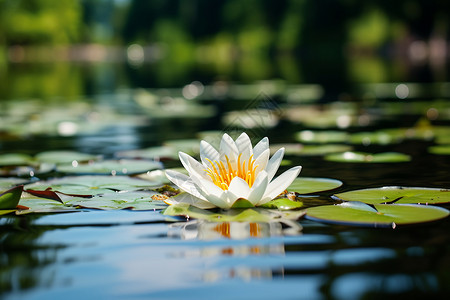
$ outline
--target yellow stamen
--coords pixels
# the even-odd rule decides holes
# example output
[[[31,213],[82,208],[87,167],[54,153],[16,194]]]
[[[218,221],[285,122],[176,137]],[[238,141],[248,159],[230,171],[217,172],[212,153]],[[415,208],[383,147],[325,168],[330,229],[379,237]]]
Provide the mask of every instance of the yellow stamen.
[[[213,183],[219,187],[224,190],[228,190],[229,186],[231,182],[234,177],[239,177],[248,183],[249,187],[253,187],[252,186],[256,177],[256,170],[259,165],[255,165],[255,161],[252,154],[248,161],[241,161],[241,153],[237,160],[237,167],[234,169],[227,155],[225,155],[226,160],[226,164],[222,161],[216,161],[212,162],[210,159],[206,159],[212,166],[206,169],[205,170],[211,179]]]

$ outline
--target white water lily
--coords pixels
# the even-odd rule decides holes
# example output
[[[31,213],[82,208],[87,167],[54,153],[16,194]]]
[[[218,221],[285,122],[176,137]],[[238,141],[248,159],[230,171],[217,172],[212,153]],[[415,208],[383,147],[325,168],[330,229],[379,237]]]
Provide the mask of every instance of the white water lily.
[[[222,136],[219,151],[205,141],[200,141],[200,162],[183,152],[179,152],[179,157],[189,176],[173,170],[166,170],[167,178],[185,192],[166,200],[167,204],[186,203],[202,208],[209,208],[218,207],[226,209],[232,207],[238,199],[244,199],[254,206],[259,206],[265,204],[279,195],[291,184],[301,171],[301,166],[292,167],[273,180],[284,155],[284,148],[280,148],[270,159],[269,141],[266,136],[253,148],[250,139],[246,133],[242,133],[235,141],[227,133]]]

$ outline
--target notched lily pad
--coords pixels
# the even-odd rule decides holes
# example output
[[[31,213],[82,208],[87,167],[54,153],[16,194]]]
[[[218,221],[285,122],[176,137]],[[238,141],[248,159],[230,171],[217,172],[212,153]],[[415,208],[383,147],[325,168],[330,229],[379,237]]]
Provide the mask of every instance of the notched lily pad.
[[[107,210],[121,209],[144,210],[158,210],[166,208],[168,206],[162,200],[154,196],[161,194],[151,191],[140,191],[138,192],[121,192],[109,193],[101,195],[97,195],[91,198],[85,198],[75,197],[70,199],[66,199],[65,203],[77,207],[98,209]]]
[[[364,189],[340,193],[333,196],[335,198],[347,201],[359,201],[370,204],[390,203],[403,204],[441,204],[450,202],[450,190],[448,189],[431,188],[409,187],[387,186],[387,187]]]
[[[333,143],[343,143],[347,142],[349,137],[348,133],[341,131],[319,131],[303,130],[295,134],[295,139],[300,142],[305,143],[314,143],[323,144],[328,143],[326,144]]]
[[[110,174],[115,175],[130,175],[142,173],[152,170],[156,169],[160,169],[164,166],[160,162],[143,160],[127,160],[106,160],[104,161],[76,164],[61,165],[57,166],[57,171],[64,173],[73,174],[77,174],[92,175],[97,174],[102,175],[106,175]]]
[[[144,149],[129,150],[118,152],[115,155],[120,158],[145,159],[157,160],[172,159],[178,159],[178,152],[176,148],[168,146],[162,146],[158,147],[152,147]]]
[[[297,177],[287,189],[288,191],[295,192],[299,194],[307,194],[319,192],[334,189],[339,187],[343,184],[342,181],[336,179],[324,178],[302,177]]]
[[[289,210],[298,209],[302,207],[303,207],[303,202],[299,201],[294,201],[287,198],[279,198],[272,200],[265,204],[259,207],[273,209],[285,210]]]
[[[337,162],[363,163],[388,163],[408,162],[412,159],[410,156],[405,154],[396,152],[392,152],[378,153],[374,154],[362,152],[354,152],[346,151],[348,152],[330,154],[324,157],[325,160]]]
[[[98,160],[99,156],[91,154],[82,153],[74,151],[64,151],[47,151],[39,153],[35,156],[35,159],[41,162],[51,163],[56,164],[76,164],[91,161]]]
[[[125,176],[119,176],[87,175],[85,176],[70,176],[47,181],[38,182],[31,184],[25,186],[25,190],[44,191],[49,190],[69,195],[86,196],[91,196],[116,191],[130,191],[154,188],[158,187],[162,185],[160,182],[153,182]]]
[[[0,157],[0,167],[7,166],[17,166],[28,165],[32,163],[33,161],[32,157],[28,155],[19,153],[9,153],[5,154],[1,154]]]
[[[412,204],[380,204],[370,205],[360,202],[355,202],[351,201],[336,205],[328,205],[309,208],[306,211],[306,218],[312,220],[327,223],[345,225],[379,227],[387,227],[394,228],[398,225],[416,224],[434,221],[447,217],[450,212],[446,209],[438,207]]]

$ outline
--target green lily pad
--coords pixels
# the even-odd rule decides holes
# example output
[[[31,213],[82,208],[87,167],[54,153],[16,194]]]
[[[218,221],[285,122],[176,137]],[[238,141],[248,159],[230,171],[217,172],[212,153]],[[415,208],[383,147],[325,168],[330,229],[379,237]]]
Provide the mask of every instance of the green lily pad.
[[[5,191],[0,191],[0,209],[15,209],[18,204],[21,197],[22,191],[23,193],[23,186],[17,186]]]
[[[130,175],[142,173],[149,171],[149,170],[160,169],[163,167],[161,163],[156,161],[136,160],[127,160],[110,160],[95,162],[84,164],[79,164],[61,165],[57,166],[57,171],[64,173],[75,174],[94,174],[105,175],[109,174],[116,175]]]
[[[363,132],[355,133],[350,136],[350,142],[354,144],[361,144],[367,146],[372,144],[383,145],[396,144],[402,142],[405,138],[405,132],[403,128],[398,130],[381,131],[369,132]]]
[[[348,133],[341,131],[319,131],[303,130],[295,134],[295,139],[300,142],[305,143],[316,143],[320,144],[331,143],[343,143],[347,142],[349,137]]]
[[[100,156],[90,154],[82,153],[74,151],[47,151],[39,153],[35,156],[36,160],[43,162],[57,164],[72,164],[74,161],[78,163],[97,160]]]
[[[220,212],[216,212],[209,210],[202,209],[183,203],[171,205],[163,211],[163,215],[176,216],[183,216],[196,219],[202,219],[214,222],[267,222],[276,221],[281,219],[290,220],[296,220],[304,215],[304,211],[289,211],[285,212],[276,210],[272,210],[261,208],[234,209],[224,210]]]
[[[152,147],[144,149],[139,149],[117,152],[114,156],[121,158],[144,159],[158,160],[171,159],[178,159],[178,151],[174,147],[166,146],[162,146],[158,147]]]
[[[77,207],[89,208],[106,210],[121,209],[144,210],[157,210],[166,208],[168,206],[161,200],[155,200],[151,197],[157,195],[162,195],[152,191],[141,191],[135,192],[119,192],[109,193],[101,195],[97,195],[91,198],[72,197],[64,199],[66,205],[71,205]]]
[[[123,176],[85,175],[87,176],[70,176],[47,181],[33,183],[25,186],[25,190],[30,191],[28,190],[44,191],[49,190],[62,193],[69,195],[76,195],[91,196],[111,192],[111,190],[120,191],[131,191],[159,187],[163,184],[160,182],[154,182]]]
[[[0,167],[0,176],[11,176],[28,177],[32,177],[47,174],[55,170],[55,166],[54,164],[46,163],[39,163],[41,164],[28,165],[12,166],[8,166]]]
[[[21,184],[24,184],[29,181],[28,180],[21,178],[7,177],[9,178],[0,178],[0,191],[3,190],[8,189]]]
[[[421,204],[441,204],[450,202],[450,190],[447,189],[412,187],[406,187],[388,186],[386,187],[376,188],[356,190],[337,194],[332,197],[348,201],[358,201],[370,204],[388,203],[405,204],[410,204],[414,203]]]
[[[336,179],[324,178],[300,177],[295,179],[287,189],[288,191],[295,192],[299,194],[307,194],[319,192],[334,189],[339,187],[343,184],[342,181]]]
[[[68,212],[77,211],[78,209],[70,205],[66,205],[60,202],[48,199],[37,197],[33,195],[27,193],[23,193],[19,203],[22,207],[28,209],[23,209],[17,210],[16,214],[19,215],[33,213],[53,213]]]
[[[179,140],[169,140],[164,142],[163,145],[164,146],[170,147],[174,149],[178,154],[178,151],[182,151],[188,154],[194,155],[200,153],[200,140],[194,139],[181,139]]]
[[[286,156],[287,155],[310,156],[319,156],[328,154],[332,153],[336,153],[348,151],[352,150],[352,147],[347,145],[339,144],[312,145],[306,145],[291,143],[293,144],[274,144],[270,146],[271,154],[275,153],[279,148],[284,147]]]
[[[277,198],[279,199],[274,199],[264,204],[259,207],[273,209],[285,210],[289,210],[301,208],[303,205],[303,203],[299,201],[294,201],[287,198]]]
[[[306,218],[312,220],[326,223],[346,225],[366,226],[375,227],[389,227],[394,228],[398,225],[415,224],[433,221],[447,217],[450,212],[446,209],[438,207],[412,204],[376,204],[372,206],[361,202],[347,202],[337,205],[325,205],[306,209]]]
[[[450,145],[443,144],[445,145],[437,145],[429,147],[428,150],[430,153],[438,155],[450,155]]]
[[[374,154],[362,152],[354,152],[346,151],[348,152],[330,154],[325,156],[324,159],[329,161],[340,162],[363,163],[389,163],[408,162],[412,159],[410,156],[405,154],[396,152],[392,152],[378,153]]]
[[[17,153],[9,153],[7,154],[1,154],[0,157],[0,166],[17,166],[28,165],[33,163],[33,160],[31,156],[25,154]]]

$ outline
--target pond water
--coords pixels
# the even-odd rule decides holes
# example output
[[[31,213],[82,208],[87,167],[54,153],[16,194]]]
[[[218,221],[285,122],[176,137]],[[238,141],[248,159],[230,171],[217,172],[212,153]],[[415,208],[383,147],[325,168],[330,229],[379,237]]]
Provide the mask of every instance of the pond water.
[[[291,227],[278,223],[220,223],[166,216],[158,210],[145,211],[85,209],[81,212],[15,215],[5,215],[0,218],[0,297],[6,299],[115,299],[330,299],[435,298],[448,294],[450,285],[450,218],[434,222],[386,229],[325,224],[301,218]],[[276,80],[242,84],[218,80],[207,84],[192,82],[178,88],[152,89],[130,88],[126,83],[112,91],[101,89],[81,97],[79,91],[63,97],[17,97],[1,101],[0,150],[2,154],[18,152],[31,155],[50,150],[71,150],[113,158],[121,151],[158,146],[173,140],[198,139],[203,131],[231,132],[245,131],[256,140],[267,135],[272,143],[286,146],[286,165],[303,165],[300,176],[334,178],[342,181],[343,185],[337,189],[316,194],[306,206],[336,203],[329,197],[336,193],[362,188],[398,186],[449,188],[450,157],[434,154],[429,149],[440,142],[430,128],[442,127],[444,144],[450,123],[450,83],[407,83],[359,84],[331,99],[324,86],[316,84],[294,84]],[[410,156],[408,162],[338,162],[325,159],[326,149],[306,151],[307,146],[342,144],[352,151],[370,153],[399,152]],[[337,131],[351,135],[363,132],[367,134],[358,142],[349,138],[339,142],[330,142]],[[368,133],[390,129],[406,129],[377,138]],[[334,131],[324,140],[308,140],[316,132]],[[54,172],[35,176],[33,180],[51,178],[62,174]],[[165,167],[180,167],[178,160],[163,160]],[[303,137],[303,150],[299,151],[299,135]]]

